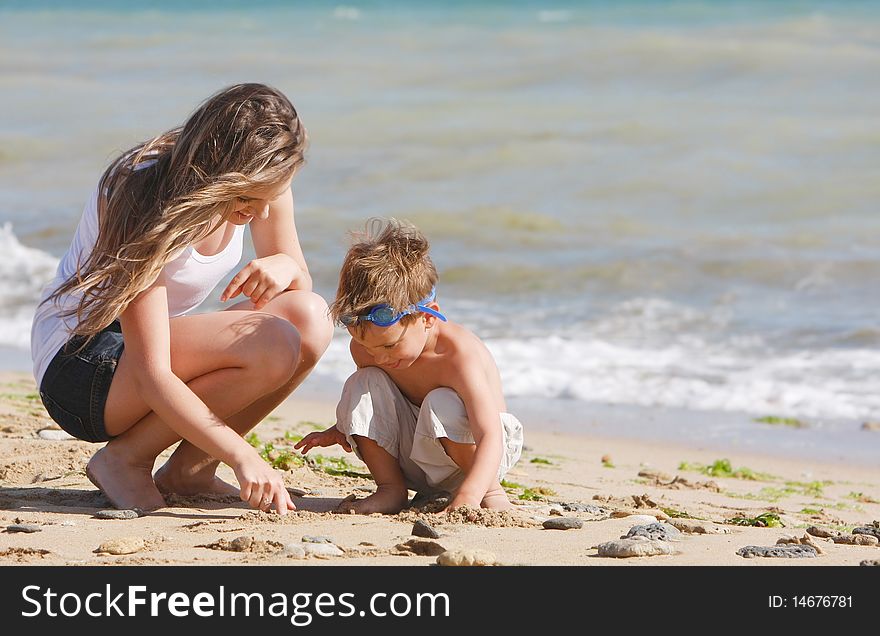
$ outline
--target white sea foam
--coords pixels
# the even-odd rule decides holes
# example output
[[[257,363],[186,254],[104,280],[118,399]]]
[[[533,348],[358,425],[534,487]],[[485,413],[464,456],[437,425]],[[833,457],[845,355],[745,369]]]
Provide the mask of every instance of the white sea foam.
[[[497,361],[507,396],[558,399],[610,404],[671,407],[695,410],[743,412],[759,415],[779,415],[833,420],[874,419],[880,417],[880,396],[876,389],[876,378],[880,372],[880,351],[864,349],[773,352],[768,348],[754,347],[754,339],[745,339],[750,346],[740,349],[730,345],[710,344],[694,338],[664,346],[623,346],[599,338],[548,337],[487,339],[486,343]],[[356,369],[348,354],[348,337],[336,337],[315,372],[341,382]]]
[[[29,346],[30,330],[37,299],[42,288],[53,276],[58,264],[58,259],[45,252],[23,245],[14,234],[11,224],[5,223],[0,228],[0,253],[4,254],[0,262],[0,287],[3,291],[3,300],[0,306],[0,344],[24,349]]]

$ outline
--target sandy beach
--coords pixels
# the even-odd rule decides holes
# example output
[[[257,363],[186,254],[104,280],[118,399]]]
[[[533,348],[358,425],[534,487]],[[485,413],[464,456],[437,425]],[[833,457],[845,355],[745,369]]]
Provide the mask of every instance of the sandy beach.
[[[815,558],[743,558],[736,551],[746,546],[773,546],[786,537],[803,538],[810,527],[854,538],[853,528],[868,527],[880,516],[880,475],[868,466],[821,464],[768,456],[726,455],[720,450],[554,433],[526,423],[526,450],[505,481],[515,512],[474,511],[450,514],[429,512],[443,501],[393,515],[348,516],[331,512],[345,496],[366,497],[374,485],[361,461],[339,449],[322,449],[305,464],[286,451],[300,435],[332,423],[334,404],[291,398],[255,429],[253,442],[274,465],[283,467],[298,510],[285,517],[251,511],[234,497],[168,497],[168,507],[140,518],[106,520],[95,515],[111,506],[85,477],[84,468],[96,446],[71,439],[46,439],[59,436],[38,400],[32,379],[24,373],[0,373],[0,564],[71,565],[191,564],[196,565],[428,565],[436,562],[438,546],[411,541],[414,521],[423,520],[441,535],[432,542],[447,550],[489,550],[501,565],[741,565],[746,566],[853,565],[880,558],[880,548],[868,538],[869,545],[851,545],[812,535],[806,540],[820,551]],[[598,545],[623,537],[632,527],[660,521],[681,531],[660,542],[665,555],[624,558],[599,556]],[[544,529],[543,522],[564,517],[580,519],[582,527],[565,530]],[[312,537],[326,538],[339,549],[321,548],[336,555],[312,554]],[[234,482],[231,470],[221,465],[220,476]]]

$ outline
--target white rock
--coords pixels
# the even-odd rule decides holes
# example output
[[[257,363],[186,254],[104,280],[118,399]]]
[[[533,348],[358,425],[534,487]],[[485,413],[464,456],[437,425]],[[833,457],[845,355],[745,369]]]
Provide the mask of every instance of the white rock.
[[[306,551],[302,545],[294,543],[285,543],[282,551],[282,555],[294,559],[303,559],[306,555]]]
[[[58,441],[75,439],[75,438],[63,430],[57,429],[42,429],[38,434],[40,438],[48,440]]]
[[[304,553],[306,556],[327,557],[334,557],[341,556],[344,554],[342,550],[333,544],[325,543],[305,543],[301,546],[304,548]]]
[[[437,563],[442,566],[491,566],[497,564],[497,557],[492,553],[484,550],[474,549],[468,549],[464,550],[449,550],[441,554],[437,558]]]
[[[647,539],[640,537],[634,537],[634,538],[611,541],[598,545],[598,552],[599,556],[624,558],[625,557],[636,557],[673,554],[674,550],[668,542]]]

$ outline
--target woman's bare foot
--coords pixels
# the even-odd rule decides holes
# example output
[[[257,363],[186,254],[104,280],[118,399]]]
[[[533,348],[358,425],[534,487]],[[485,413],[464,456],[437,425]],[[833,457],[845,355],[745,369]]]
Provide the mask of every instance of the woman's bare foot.
[[[139,465],[131,461],[122,454],[114,451],[112,442],[96,452],[86,466],[86,474],[90,481],[105,494],[113,506],[119,509],[129,509],[138,508],[144,511],[149,511],[164,507],[165,501],[154,483],[151,474],[151,466]]]
[[[167,462],[158,469],[153,477],[155,484],[159,491],[166,494],[193,495],[207,494],[218,495],[233,495],[237,496],[241,493],[239,488],[214,476],[215,465],[207,469],[193,470],[176,470]]]
[[[481,502],[481,508],[500,510],[511,510],[515,507],[510,502],[506,493],[499,484],[487,492]]]
[[[363,499],[352,499],[348,497],[334,510],[339,513],[362,514],[380,513],[385,514],[396,514],[404,508],[408,501],[408,493],[405,487],[389,486],[378,486],[375,493]]]

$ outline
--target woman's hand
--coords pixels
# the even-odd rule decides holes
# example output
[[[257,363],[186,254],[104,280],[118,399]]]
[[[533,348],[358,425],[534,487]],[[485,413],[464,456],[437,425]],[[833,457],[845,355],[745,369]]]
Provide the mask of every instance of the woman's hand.
[[[302,448],[301,452],[304,456],[312,447],[323,447],[332,446],[337,444],[343,447],[346,452],[352,452],[352,449],[345,436],[335,425],[324,431],[314,432],[307,435],[301,440],[294,445],[294,449],[298,449]]]
[[[279,253],[253,260],[234,276],[220,296],[222,303],[243,293],[251,300],[256,310],[260,309],[284,290],[292,288],[293,282],[303,273],[300,265],[291,257],[284,253]]]
[[[296,509],[284,484],[281,473],[275,470],[254,452],[253,456],[239,463],[237,468],[234,468],[235,474],[240,486],[240,498],[245,501],[253,508],[268,512],[273,506],[280,515],[284,515],[290,510]]]

